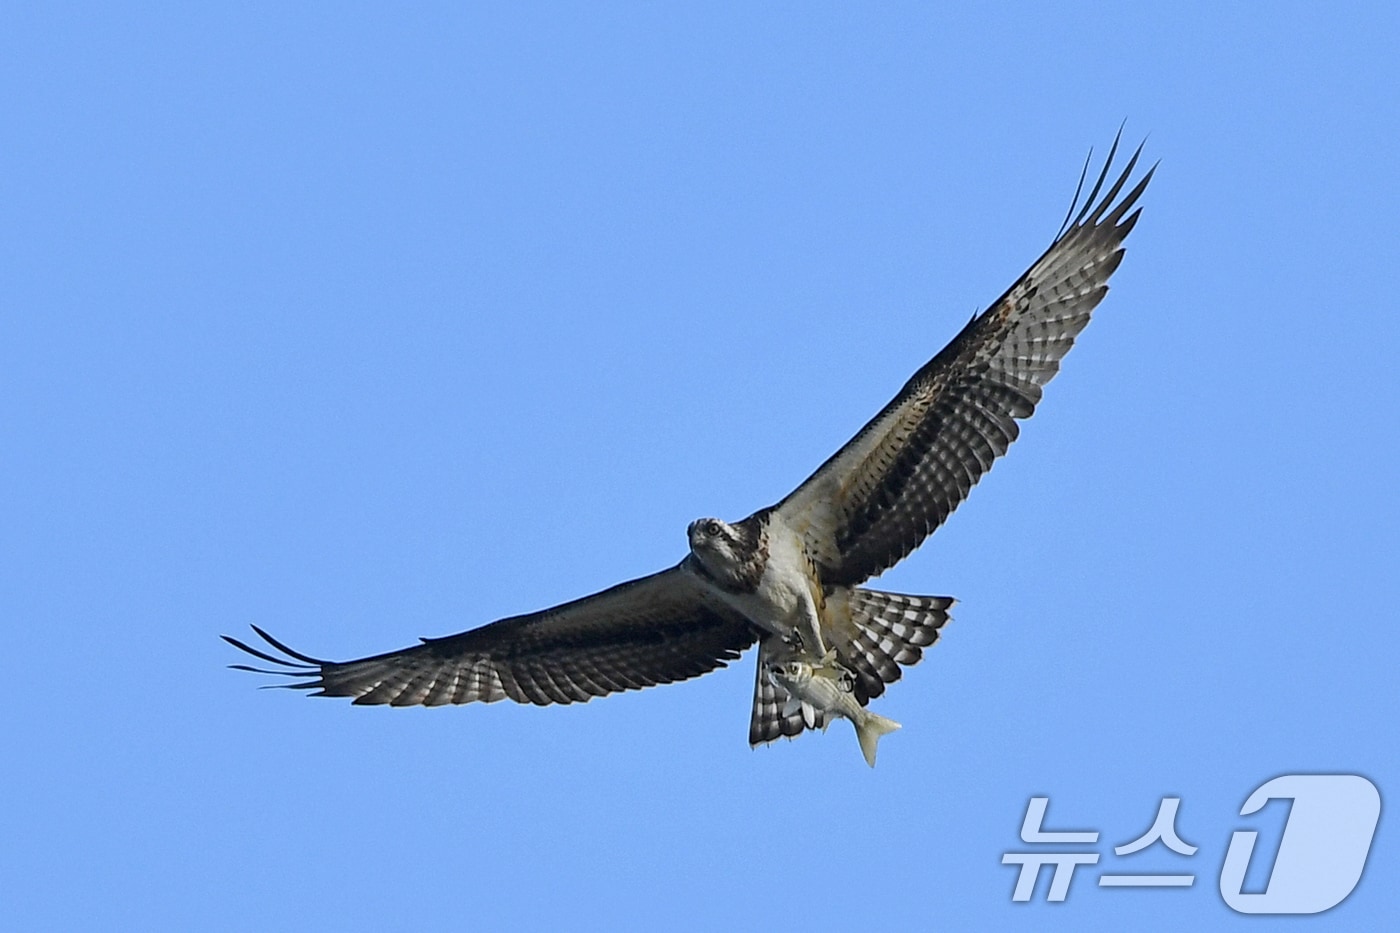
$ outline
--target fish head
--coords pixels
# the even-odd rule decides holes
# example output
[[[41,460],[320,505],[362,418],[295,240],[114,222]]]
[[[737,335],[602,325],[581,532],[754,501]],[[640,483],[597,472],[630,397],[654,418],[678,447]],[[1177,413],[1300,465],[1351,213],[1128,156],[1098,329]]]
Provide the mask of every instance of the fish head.
[[[771,681],[787,689],[799,687],[809,682],[813,676],[813,667],[809,662],[794,658],[774,660],[767,663],[766,672]]]

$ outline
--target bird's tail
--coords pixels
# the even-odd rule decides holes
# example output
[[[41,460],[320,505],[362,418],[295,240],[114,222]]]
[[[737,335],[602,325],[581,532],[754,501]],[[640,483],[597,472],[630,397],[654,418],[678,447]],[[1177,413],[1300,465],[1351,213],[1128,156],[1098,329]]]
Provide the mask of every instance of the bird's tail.
[[[826,592],[826,603],[833,630],[830,638],[841,659],[859,679],[862,700],[882,695],[886,685],[900,679],[904,666],[910,666],[922,659],[922,649],[935,643],[955,601],[952,597],[906,595],[859,588],[839,587]]]
[[[901,678],[902,668],[920,661],[923,648],[934,645],[955,601],[952,597],[904,595],[860,588],[832,587],[825,590],[825,642],[837,651],[836,660],[856,677],[856,700],[862,705],[883,694],[886,685]],[[766,636],[760,644],[749,736],[751,746],[771,742],[780,737],[796,737],[808,727],[800,712],[784,713],[788,694],[765,675],[765,666],[770,658],[785,649],[774,636]],[[826,712],[818,710],[816,728],[826,727]],[[878,735],[890,731],[886,729],[870,740],[872,752]]]
[[[883,716],[865,711],[858,721],[852,720],[863,755],[869,766],[873,768],[876,762],[877,745],[880,737],[902,727],[899,723]]]
[[[774,657],[782,657],[789,650],[775,635],[766,635],[760,642],[749,736],[751,747],[771,742],[780,737],[794,738],[808,728],[825,729],[828,723],[827,711],[808,708],[812,713],[812,723],[808,723],[801,704],[794,706],[786,690],[767,677],[766,667]]]

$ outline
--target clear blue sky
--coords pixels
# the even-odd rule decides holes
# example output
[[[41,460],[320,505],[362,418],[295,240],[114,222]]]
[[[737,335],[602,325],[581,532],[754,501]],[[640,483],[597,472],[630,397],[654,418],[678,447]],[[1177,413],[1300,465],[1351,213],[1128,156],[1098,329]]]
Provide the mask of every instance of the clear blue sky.
[[[7,699],[0,717],[0,912],[13,929],[627,929],[745,924],[770,929],[1247,928],[1215,891],[1229,836],[1282,818],[1238,816],[1250,790],[1285,772],[1359,772],[1400,804],[1397,447],[1400,233],[1400,21],[1393,5],[1173,3],[1165,7],[796,4],[548,6],[277,5],[10,8],[0,31],[0,655]],[[1089,146],[1101,153],[1123,122],[1160,168],[1112,291],[1019,440],[943,530],[880,585],[961,599],[944,640],[874,708],[904,723],[869,771],[847,726],[751,752],[745,745],[753,660],[693,682],[562,708],[366,709],[258,687],[217,636],[259,624],[308,653],[354,658],[576,597],[676,562],[695,516],[741,517],[789,492],[1039,254],[1059,226]],[[1050,828],[1101,830],[1104,854],[1146,830],[1163,795],[1179,796],[1189,860],[1156,847],[1115,867],[1194,871],[1191,890],[1105,891],[1083,874],[1062,905],[1010,903],[1021,816],[1035,794],[1051,796]],[[1384,815],[1365,877],[1351,899],[1299,929],[1359,929],[1400,914],[1396,836]]]

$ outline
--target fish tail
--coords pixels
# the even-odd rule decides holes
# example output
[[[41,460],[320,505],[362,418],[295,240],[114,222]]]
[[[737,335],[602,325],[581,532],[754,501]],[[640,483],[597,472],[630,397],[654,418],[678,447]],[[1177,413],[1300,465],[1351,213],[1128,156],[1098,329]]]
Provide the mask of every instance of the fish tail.
[[[852,720],[862,752],[869,766],[873,768],[876,762],[877,743],[880,737],[902,727],[899,723],[891,719],[866,711],[859,722]]]

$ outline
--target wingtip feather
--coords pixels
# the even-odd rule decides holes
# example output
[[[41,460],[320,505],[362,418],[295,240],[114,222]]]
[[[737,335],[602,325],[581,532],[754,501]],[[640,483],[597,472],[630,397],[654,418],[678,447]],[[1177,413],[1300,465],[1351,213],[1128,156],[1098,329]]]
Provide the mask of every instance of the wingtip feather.
[[[324,660],[308,656],[289,647],[276,639],[267,632],[255,624],[250,625],[256,633],[269,644],[289,656],[305,663],[320,667],[330,663]]]
[[[1120,145],[1124,127],[1121,125],[1097,178],[1087,197],[1080,199],[1089,167],[1093,160],[1092,147],[1086,160],[1066,217],[1056,236],[1056,242],[1075,230],[1085,227],[1098,227],[1107,215],[1111,225],[1116,226],[1123,214],[1130,210],[1151,179],[1160,161],[1152,166],[1127,196],[1115,204],[1118,196],[1138,165],[1146,143],[1146,138],[1136,147],[1124,168],[1105,192],[1104,187],[1108,181]]]
[[[313,662],[308,659],[307,663],[299,663],[275,656],[257,648],[251,646],[236,638],[226,635],[219,636],[228,643],[246,653],[265,661],[285,667],[300,669],[310,667],[320,667],[319,663]],[[275,646],[283,649],[288,654],[296,657],[298,656],[273,642]],[[258,630],[266,638],[265,634]]]

